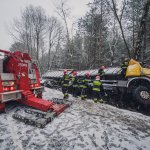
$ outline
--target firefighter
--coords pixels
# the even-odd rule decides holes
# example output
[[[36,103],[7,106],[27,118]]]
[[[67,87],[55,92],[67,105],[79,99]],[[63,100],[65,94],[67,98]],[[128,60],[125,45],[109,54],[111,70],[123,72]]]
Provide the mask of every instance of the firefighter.
[[[90,81],[90,74],[88,71],[85,75],[85,77],[80,80],[80,85],[81,95],[81,99],[84,100],[87,98],[88,86],[88,85]]]
[[[129,63],[129,59],[127,58],[125,58],[122,63],[121,66],[122,70],[121,74],[124,75],[126,74],[126,71]]]
[[[68,98],[68,94],[69,80],[69,76],[66,69],[65,71],[64,69],[64,74],[62,80],[62,91],[64,95],[64,99]]]
[[[72,85],[72,89],[73,87],[72,93],[74,97],[77,97],[78,93],[78,82],[77,71],[73,71],[72,75],[73,75],[71,79]]]
[[[105,66],[102,65],[102,67],[101,65],[98,71],[98,74],[101,78],[104,74],[104,72]]]
[[[102,84],[100,80],[100,76],[98,74],[93,82],[93,90],[92,88],[93,92],[93,98],[94,102],[98,103],[97,102],[103,103],[104,102],[102,98],[101,92],[102,86]]]

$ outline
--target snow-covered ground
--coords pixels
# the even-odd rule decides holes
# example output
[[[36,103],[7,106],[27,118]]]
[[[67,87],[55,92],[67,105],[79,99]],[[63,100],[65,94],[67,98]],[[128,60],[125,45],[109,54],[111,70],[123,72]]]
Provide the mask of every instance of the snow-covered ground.
[[[70,108],[66,109],[60,116],[56,118],[43,129],[40,129],[23,123],[13,119],[12,114],[16,112],[22,111],[27,107],[13,103],[7,105],[7,113],[0,114],[0,150],[104,150],[150,150],[150,117],[142,115],[142,114],[125,110],[120,109],[110,106],[106,104],[96,104],[91,101],[92,100],[82,101],[79,99],[75,99],[70,96],[69,100],[74,101]],[[54,97],[60,98],[62,97],[62,93],[58,91],[46,88],[46,92],[44,94],[44,99],[50,99]]]

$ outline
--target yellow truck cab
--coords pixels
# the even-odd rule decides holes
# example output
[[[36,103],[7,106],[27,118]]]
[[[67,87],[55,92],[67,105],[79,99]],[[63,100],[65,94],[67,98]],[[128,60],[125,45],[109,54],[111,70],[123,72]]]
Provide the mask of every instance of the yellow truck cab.
[[[122,70],[122,68],[116,67],[118,68],[113,68],[105,69],[104,72],[105,72],[104,77],[102,81],[103,86],[105,90],[110,92],[115,91],[113,92],[118,92],[118,94],[131,94],[134,99],[137,102],[141,104],[146,106],[150,105],[150,68],[145,68],[137,61],[133,59],[131,59],[124,75],[121,74]]]
[[[133,97],[141,103],[145,105],[149,105],[150,103],[150,68],[146,68],[142,67],[140,63],[139,62],[132,59],[129,61],[129,65],[126,71],[126,78],[128,79],[127,86],[127,90],[132,92]]]

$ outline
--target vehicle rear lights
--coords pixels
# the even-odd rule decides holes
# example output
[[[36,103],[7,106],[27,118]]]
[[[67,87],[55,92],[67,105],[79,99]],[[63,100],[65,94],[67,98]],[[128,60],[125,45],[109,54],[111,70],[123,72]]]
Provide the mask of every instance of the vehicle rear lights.
[[[31,86],[32,89],[34,86],[34,84],[29,85]]]
[[[37,85],[39,84],[35,84],[35,87],[39,86]]]
[[[13,81],[4,81],[3,83],[2,81],[3,91],[4,92],[14,91],[15,89],[15,82]]]
[[[15,89],[13,86],[11,87],[3,87],[3,92],[14,91]]]
[[[3,90],[5,92],[9,91],[9,88],[8,87],[4,87]]]
[[[32,88],[40,86],[36,83],[37,84],[31,84],[30,87]]]
[[[10,87],[10,91],[14,91],[16,89],[14,87]]]

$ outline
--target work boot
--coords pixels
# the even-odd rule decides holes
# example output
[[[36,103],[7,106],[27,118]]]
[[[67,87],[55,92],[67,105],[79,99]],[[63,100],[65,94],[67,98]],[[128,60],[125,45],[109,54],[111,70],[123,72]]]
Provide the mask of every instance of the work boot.
[[[82,94],[80,97],[81,97],[81,100],[85,99],[84,98]]]
[[[84,96],[84,100],[88,99],[87,98],[87,96]]]
[[[84,100],[84,97],[81,97],[81,100]]]
[[[67,99],[69,97],[68,94],[64,94],[64,99]]]
[[[66,98],[67,99],[70,97],[67,95]]]
[[[98,103],[97,99],[96,101],[93,102]]]
[[[83,94],[81,97],[81,100],[85,100],[85,96]]]
[[[76,95],[73,97],[78,98],[78,96]]]
[[[97,103],[99,101],[96,99],[94,99],[94,102]]]
[[[101,99],[100,98],[99,103],[104,103],[104,101],[105,100]]]

